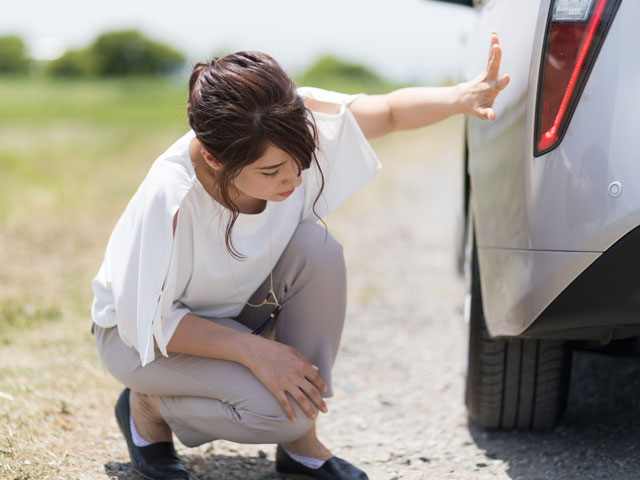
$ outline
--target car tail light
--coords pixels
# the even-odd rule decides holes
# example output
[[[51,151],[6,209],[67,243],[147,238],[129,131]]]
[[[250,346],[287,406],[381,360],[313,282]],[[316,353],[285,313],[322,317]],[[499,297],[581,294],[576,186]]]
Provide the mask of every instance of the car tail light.
[[[551,7],[544,43],[536,111],[536,118],[534,155],[539,156],[553,149],[562,139],[575,109],[578,100],[621,0],[552,0]]]

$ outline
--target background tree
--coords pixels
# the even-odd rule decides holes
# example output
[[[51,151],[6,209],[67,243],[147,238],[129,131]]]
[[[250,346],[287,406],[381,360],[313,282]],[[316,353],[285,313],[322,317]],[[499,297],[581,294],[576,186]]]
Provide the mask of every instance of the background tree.
[[[75,50],[69,50],[61,57],[50,62],[47,68],[47,73],[58,76],[85,76],[92,75],[103,76],[160,75],[172,73],[179,70],[184,65],[186,58],[181,52],[166,44],[149,39],[136,30],[121,30],[102,34],[87,48]]]
[[[330,55],[326,55],[321,57],[301,75],[296,79],[296,83],[301,86],[310,86],[340,91],[346,93],[359,93],[363,92],[372,93],[381,93],[389,91],[395,86],[374,72],[363,65],[342,60]]]
[[[25,44],[21,38],[15,35],[0,36],[0,74],[21,74],[28,73],[30,61],[27,54],[27,50]]]
[[[165,74],[177,71],[182,67],[186,60],[183,54],[168,45],[148,39],[136,30],[124,30],[106,33],[99,36],[88,49],[95,61],[96,73],[103,76]]]
[[[46,73],[57,76],[65,76],[70,77],[91,75],[96,73],[95,60],[88,49],[79,49],[77,50],[68,50],[60,57],[49,62],[46,68]]]

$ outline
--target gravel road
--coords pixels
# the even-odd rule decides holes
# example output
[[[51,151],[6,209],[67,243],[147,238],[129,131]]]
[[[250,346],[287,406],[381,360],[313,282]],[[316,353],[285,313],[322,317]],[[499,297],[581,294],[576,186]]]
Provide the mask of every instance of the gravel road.
[[[385,166],[375,180],[329,219],[329,229],[344,244],[349,274],[349,306],[343,342],[334,373],[336,395],[329,403],[330,412],[319,420],[320,436],[335,453],[360,465],[372,479],[518,479],[529,480],[602,479],[628,479],[640,477],[640,458],[636,446],[640,444],[640,418],[637,393],[640,389],[640,361],[581,353],[575,355],[569,407],[561,425],[551,433],[535,434],[486,432],[468,422],[463,402],[464,348],[465,341],[462,314],[463,283],[455,273],[453,259],[454,222],[459,194],[459,157],[458,140],[460,121],[456,119],[423,132],[398,135],[376,146]],[[196,449],[179,448],[195,479],[273,479],[273,445],[240,445],[219,441]],[[132,478],[127,464],[109,463],[104,470],[110,478]]]

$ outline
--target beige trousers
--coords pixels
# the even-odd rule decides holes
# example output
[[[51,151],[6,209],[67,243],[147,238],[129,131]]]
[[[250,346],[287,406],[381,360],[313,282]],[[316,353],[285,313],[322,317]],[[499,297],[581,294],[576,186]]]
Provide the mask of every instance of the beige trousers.
[[[166,358],[157,349],[155,360],[142,368],[137,350],[124,344],[118,335],[117,327],[104,329],[95,325],[95,342],[104,365],[116,379],[133,390],[154,396],[162,415],[183,445],[193,447],[219,438],[240,443],[285,443],[298,439],[311,428],[313,421],[304,414],[292,397],[288,397],[296,413],[297,422],[290,421],[273,395],[245,366],[234,362],[169,352]],[[274,289],[283,309],[271,334],[277,341],[294,347],[319,368],[319,373],[328,387],[325,397],[332,396],[331,371],[339,346],[346,311],[346,278],[342,247],[323,227],[306,221],[299,226],[273,271]],[[246,307],[237,319],[210,319],[218,323],[242,331],[251,331],[266,319],[273,307],[264,306],[258,308]],[[261,303],[270,287],[268,278],[251,298],[249,303]]]

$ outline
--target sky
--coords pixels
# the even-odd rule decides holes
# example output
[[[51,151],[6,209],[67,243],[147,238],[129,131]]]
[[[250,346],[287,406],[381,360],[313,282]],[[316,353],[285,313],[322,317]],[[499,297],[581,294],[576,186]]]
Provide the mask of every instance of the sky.
[[[87,45],[100,33],[114,29],[137,28],[150,37],[170,44],[185,53],[191,62],[208,58],[217,53],[248,49],[265,51],[275,58],[292,74],[305,69],[321,54],[330,53],[345,59],[364,63],[391,80],[406,81],[436,82],[455,74],[464,55],[462,42],[472,25],[474,13],[470,8],[429,0],[186,0],[179,2],[160,2],[156,0],[113,0],[98,2],[83,0],[24,0],[11,3],[0,18],[0,34],[18,34],[25,40],[33,56],[40,58],[53,58],[68,48],[81,48]]]

